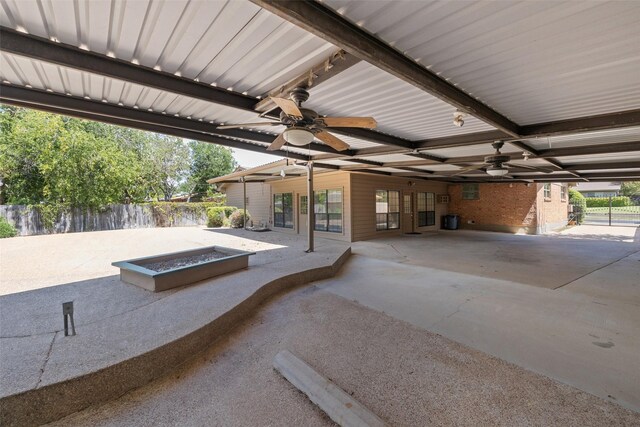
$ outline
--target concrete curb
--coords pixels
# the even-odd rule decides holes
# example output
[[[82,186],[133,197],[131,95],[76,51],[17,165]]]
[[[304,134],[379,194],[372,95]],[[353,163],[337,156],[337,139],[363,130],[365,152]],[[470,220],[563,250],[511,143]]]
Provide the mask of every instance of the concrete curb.
[[[274,368],[280,372],[284,377],[303,393],[308,396],[311,401],[317,405],[335,422],[343,427],[385,427],[389,426],[384,421],[336,385],[330,380],[318,373],[310,366],[287,350],[283,350],[274,357]]]
[[[177,339],[129,359],[81,376],[9,396],[0,399],[0,425],[6,426],[39,425],[55,421],[91,406],[111,400],[167,374],[227,334],[236,326],[255,312],[256,308],[277,294],[311,282],[326,279],[334,276],[351,255],[350,246],[330,265],[308,269],[280,277],[264,284],[246,299],[209,323]]]

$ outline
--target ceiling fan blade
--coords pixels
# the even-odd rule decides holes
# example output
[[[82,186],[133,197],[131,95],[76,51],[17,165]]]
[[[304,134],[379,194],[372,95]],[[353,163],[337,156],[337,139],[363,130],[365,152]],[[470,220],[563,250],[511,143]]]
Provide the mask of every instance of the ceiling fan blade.
[[[256,123],[251,123],[237,124],[221,125],[217,126],[217,129],[227,129],[245,127],[271,126],[276,126],[282,124],[279,122],[260,122]]]
[[[273,151],[278,150],[287,142],[285,141],[283,133],[282,133],[278,135],[278,137],[267,147],[267,151]]]
[[[326,144],[331,147],[339,151],[343,151],[349,149],[349,145],[340,139],[333,135],[329,133],[324,131],[319,132],[315,133],[315,137],[319,139]]]
[[[326,127],[341,127],[364,128],[375,128],[377,124],[376,120],[372,117],[322,117],[321,119]]]
[[[550,173],[555,172],[553,171],[555,170],[546,168],[533,166],[518,164],[504,163],[504,165],[513,168],[520,168],[532,170],[545,173]]]
[[[478,164],[465,167],[448,176],[454,176],[462,174],[469,171],[478,170],[488,166],[488,165],[484,163],[482,164]]]
[[[269,98],[283,111],[289,116],[302,119],[303,117],[302,113],[299,108],[294,101],[284,98],[274,97]]]

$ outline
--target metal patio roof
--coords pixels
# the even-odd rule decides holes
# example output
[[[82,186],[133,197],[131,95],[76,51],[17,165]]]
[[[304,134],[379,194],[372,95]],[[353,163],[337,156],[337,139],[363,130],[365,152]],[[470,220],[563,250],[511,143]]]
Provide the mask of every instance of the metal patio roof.
[[[211,184],[225,184],[243,182],[267,182],[294,177],[306,176],[307,172],[307,167],[302,163],[288,159],[283,159],[272,162],[259,166],[235,171],[229,174],[207,180]],[[314,174],[326,172],[336,169],[328,165],[319,164],[314,166]],[[284,171],[285,176],[281,176]]]
[[[506,1],[412,2],[335,0],[311,1],[235,0],[231,1],[143,0],[128,2],[117,0],[6,0],[0,3],[0,102],[262,152],[283,128],[218,129],[219,124],[262,121],[279,113],[264,99],[299,85],[308,87],[311,95],[305,106],[326,115],[375,117],[379,125],[376,130],[343,128],[335,131],[351,148],[341,153],[317,140],[308,147],[287,147],[272,153],[329,167],[432,179],[468,182],[495,180],[481,171],[450,175],[492,153],[491,141],[506,141],[502,151],[512,156],[515,166],[504,180],[569,181],[640,179],[640,3],[636,1]],[[456,109],[468,114],[462,127],[451,124]],[[525,166],[542,166],[555,170],[550,174],[536,173]]]

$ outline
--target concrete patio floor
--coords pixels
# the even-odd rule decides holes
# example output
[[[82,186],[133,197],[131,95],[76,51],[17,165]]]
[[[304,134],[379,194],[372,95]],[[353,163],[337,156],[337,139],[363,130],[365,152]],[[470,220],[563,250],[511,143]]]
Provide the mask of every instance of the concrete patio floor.
[[[61,420],[67,425],[168,425],[233,424],[327,425],[331,422],[270,368],[273,355],[284,348],[293,351],[393,425],[516,424],[608,425],[640,423],[640,414],[621,407],[640,411],[640,288],[640,234],[635,228],[579,227],[551,236],[525,236],[463,231],[434,233],[354,243],[352,258],[337,276],[282,297],[257,312],[221,342],[211,342],[207,351],[169,375],[103,406],[91,408]],[[80,280],[92,277],[104,282],[105,299],[114,303],[89,315],[97,318],[118,317],[122,306],[136,310],[144,299],[154,308],[154,296],[131,298],[118,291],[117,279],[109,263],[113,260],[213,244],[250,249],[271,248],[253,259],[254,265],[295,260],[294,253],[302,253],[304,241],[283,233],[255,233],[229,230],[214,232],[193,228],[88,233],[0,240],[3,294],[42,287],[43,296],[66,288],[51,285],[76,281],[66,286],[69,291],[91,293]],[[22,306],[31,321],[15,328],[34,328],[42,337],[49,333],[48,319],[38,318],[37,308]],[[12,311],[2,310],[2,336],[20,301],[33,292],[22,292],[0,298],[0,303],[11,302]],[[72,267],[69,273],[59,274],[59,262]]]
[[[585,226],[546,236],[517,236],[497,233],[460,231],[354,243],[352,250],[354,256],[337,277],[316,285],[325,290],[531,370],[551,377],[640,412],[640,247],[637,228]]]
[[[0,240],[0,256],[2,260],[2,268],[0,272],[0,295],[2,295],[119,274],[119,269],[110,264],[114,261],[142,257],[213,245],[217,245],[256,252],[255,256],[250,257],[251,266],[287,259],[292,251],[296,253],[305,249],[306,243],[295,236],[282,233],[260,233],[247,231],[226,229],[205,229],[197,227],[175,227],[173,228],[148,228],[20,237]],[[318,239],[319,245],[327,240]]]

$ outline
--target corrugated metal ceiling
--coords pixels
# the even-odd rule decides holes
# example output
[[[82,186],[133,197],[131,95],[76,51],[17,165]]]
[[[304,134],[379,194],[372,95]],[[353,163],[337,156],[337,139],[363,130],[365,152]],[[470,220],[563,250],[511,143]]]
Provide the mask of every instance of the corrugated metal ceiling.
[[[29,33],[167,72],[256,96],[261,95],[306,71],[310,66],[325,59],[338,48],[245,0],[213,1],[192,1],[182,0],[160,1],[141,0],[131,1],[100,0],[82,1],[60,0],[8,0],[2,3],[4,13],[0,14],[0,24],[10,28],[25,30]]]
[[[564,157],[558,158],[563,165],[570,164],[582,164],[608,162],[613,163],[635,161],[640,165],[640,149],[639,151],[620,153],[612,153],[593,155],[581,155]]]
[[[465,146],[426,150],[419,150],[422,153],[445,158],[457,157],[490,155],[495,153],[495,150],[490,143],[485,144],[471,145]],[[521,152],[523,150],[506,143],[501,150],[502,153],[509,153]]]
[[[51,91],[62,94],[69,94],[76,97],[100,101],[175,115],[220,123],[230,121],[236,122],[255,121],[257,114],[196,99],[135,84],[80,71],[3,52],[1,54],[2,64],[0,71],[3,79],[13,84],[30,86],[34,88]]]
[[[456,108],[393,76],[365,62],[361,62],[339,74],[319,86],[311,88],[309,101],[304,105],[316,110],[322,114],[331,115],[372,116],[377,120],[380,131],[408,139],[416,140],[493,130],[493,127],[472,117],[467,118],[463,127],[455,127],[452,122]]]
[[[521,140],[525,143],[535,149],[562,148],[576,146],[584,146],[606,144],[621,143],[638,141],[640,146],[640,127],[629,127],[624,128],[592,132],[587,132],[569,135],[556,136],[533,139]]]
[[[411,2],[327,0],[330,5],[439,74],[521,124],[596,114],[640,107],[640,2],[466,2]],[[81,2],[70,0],[1,0],[0,21],[2,25],[167,72],[258,97],[306,71],[335,52],[338,48],[263,10],[245,0],[216,1],[98,0]],[[430,139],[493,130],[491,126],[469,116],[461,129],[452,125],[454,107],[363,61],[311,89],[311,97],[305,105],[329,116],[375,116],[381,132],[411,140]],[[171,115],[216,123],[238,123],[260,121],[258,114],[1,52],[0,78],[14,84]],[[535,149],[557,148],[634,141],[640,141],[640,126],[574,135],[524,140]],[[420,152],[446,158],[493,154],[491,144],[478,145],[428,150]],[[640,159],[640,152],[607,156],[597,155],[560,158],[563,163]],[[418,160],[414,157],[396,153],[366,158],[382,163]],[[336,134],[354,149],[377,147],[381,144]],[[507,143],[502,151],[513,155],[523,150]],[[423,167],[432,170],[454,170],[456,166],[438,165]],[[257,128],[253,130],[273,134],[283,128]],[[290,148],[291,153],[310,154],[308,149]]]
[[[259,117],[258,114],[156,89],[80,71],[7,53],[1,51],[0,79],[15,84],[86,99],[131,107],[143,110],[214,123],[238,123],[262,121],[269,121]],[[377,144],[355,138],[339,136],[354,148],[378,147]],[[284,130],[283,126],[264,128],[260,127],[251,129],[258,132],[276,135]],[[307,155],[309,150],[291,149],[292,152],[302,152]],[[313,151],[312,154],[321,154]]]
[[[640,1],[508,1],[401,1],[385,0],[361,2],[346,0],[325,0],[324,3],[465,91],[521,125],[579,117],[638,108],[640,97]]]

